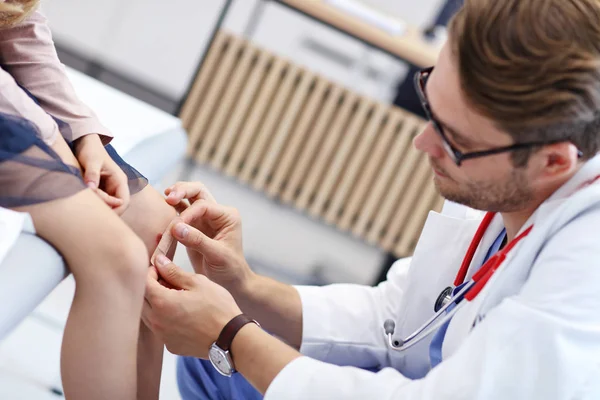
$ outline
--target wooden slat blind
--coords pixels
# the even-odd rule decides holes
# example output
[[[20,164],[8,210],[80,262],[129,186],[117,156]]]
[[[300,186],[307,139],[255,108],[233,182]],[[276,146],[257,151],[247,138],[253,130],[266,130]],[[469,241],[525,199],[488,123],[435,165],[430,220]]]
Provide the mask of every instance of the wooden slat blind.
[[[424,127],[424,121],[398,107],[381,104],[351,91],[229,33],[221,31],[214,42],[186,100],[180,116],[189,134],[189,156],[245,183],[273,198],[292,206],[399,256],[410,256],[429,210],[441,208],[442,200],[435,189],[427,159],[412,147],[412,139]]]

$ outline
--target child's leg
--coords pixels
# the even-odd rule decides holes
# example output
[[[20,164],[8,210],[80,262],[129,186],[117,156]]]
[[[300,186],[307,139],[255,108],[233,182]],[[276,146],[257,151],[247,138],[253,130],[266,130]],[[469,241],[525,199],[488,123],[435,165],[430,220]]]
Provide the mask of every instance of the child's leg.
[[[130,205],[121,217],[144,242],[148,250],[148,260],[157,245],[159,237],[176,215],[175,211],[153,187],[147,185],[144,189],[131,197]],[[149,400],[158,399],[164,344],[157,340],[149,329],[142,323],[140,327],[140,335],[138,351],[138,399]],[[167,253],[168,257],[172,258],[175,251],[175,244],[173,244]]]
[[[131,196],[130,205],[121,217],[125,222],[143,241],[148,251],[148,259],[152,254],[157,245],[161,235],[176,215],[175,209],[166,202],[164,197],[159,194],[154,188],[149,185],[139,192]],[[168,252],[167,256],[172,257],[175,251],[175,243],[173,243]]]
[[[148,252],[145,265],[149,265],[149,258],[152,254],[158,242],[159,238],[176,214],[175,210],[167,204],[163,197],[149,185],[139,192],[131,196],[129,208],[120,216],[125,222],[144,243]],[[158,399],[164,346],[142,322],[140,326],[137,359],[137,398],[145,400]],[[70,150],[63,141],[58,140],[53,147],[64,161],[77,166],[77,162]],[[175,242],[167,252],[167,256],[172,258],[175,251]]]
[[[141,308],[148,262],[147,250],[144,244],[130,228],[90,190],[83,190],[70,197],[18,209],[31,213],[38,235],[50,242],[64,257],[76,280],[76,292],[65,330],[61,358],[61,369],[66,398],[75,400],[134,399],[136,395],[136,356]]]

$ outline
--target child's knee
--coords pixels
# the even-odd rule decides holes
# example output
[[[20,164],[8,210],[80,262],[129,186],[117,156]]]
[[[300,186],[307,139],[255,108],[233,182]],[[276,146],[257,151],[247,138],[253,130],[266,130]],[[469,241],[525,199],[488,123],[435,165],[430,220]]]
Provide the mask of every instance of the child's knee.
[[[149,233],[149,238],[146,242],[149,251],[149,255],[153,254],[159,243],[165,230],[169,227],[170,223],[176,218],[177,214],[174,208],[168,206],[166,207],[160,207],[154,215],[154,220],[152,226],[153,231]],[[169,249],[164,249],[165,254],[174,252],[176,243],[172,243]],[[172,257],[173,254],[167,254]]]
[[[102,266],[105,270],[100,273],[102,279],[110,281],[113,285],[117,285],[128,290],[143,290],[148,270],[149,264],[148,251],[143,241],[132,232],[127,232],[127,234],[119,235],[115,235],[114,240],[104,245],[102,251],[104,261]]]

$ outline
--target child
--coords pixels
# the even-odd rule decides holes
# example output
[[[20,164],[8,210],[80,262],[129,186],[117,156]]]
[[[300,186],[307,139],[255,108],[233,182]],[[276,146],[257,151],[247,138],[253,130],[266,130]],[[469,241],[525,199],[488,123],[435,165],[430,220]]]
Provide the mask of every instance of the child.
[[[100,124],[93,112],[78,100],[57,56],[46,20],[36,9],[39,0],[0,0],[0,206],[31,214],[38,235],[48,241],[62,254],[76,281],[76,291],[64,334],[61,357],[61,369],[65,394],[68,399],[143,399],[158,398],[163,347],[140,321],[140,316],[149,257],[158,243],[157,238],[176,214],[138,172],[121,159],[108,143],[111,139],[110,132]],[[171,257],[174,252],[174,245],[164,251]]]

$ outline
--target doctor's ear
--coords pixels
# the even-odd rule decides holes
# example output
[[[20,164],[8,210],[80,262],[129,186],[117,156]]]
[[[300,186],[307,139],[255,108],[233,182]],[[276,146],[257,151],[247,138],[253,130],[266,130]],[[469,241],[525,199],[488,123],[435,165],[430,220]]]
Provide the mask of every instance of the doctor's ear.
[[[561,142],[545,146],[545,147],[540,150],[542,174],[547,177],[559,177],[572,172],[577,166],[582,153],[571,143],[567,142]]]

